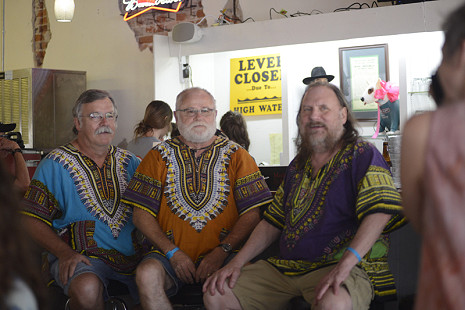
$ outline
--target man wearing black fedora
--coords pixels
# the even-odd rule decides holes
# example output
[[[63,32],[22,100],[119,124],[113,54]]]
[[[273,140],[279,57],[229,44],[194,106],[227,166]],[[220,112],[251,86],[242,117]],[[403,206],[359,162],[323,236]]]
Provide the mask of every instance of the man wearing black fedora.
[[[317,81],[322,81],[329,82],[333,80],[335,76],[331,75],[327,75],[323,67],[319,66],[320,67],[314,67],[311,72],[311,76],[304,79],[303,78],[303,83],[307,85]]]
[[[4,134],[12,131],[16,128],[16,124],[14,123],[5,124],[0,122],[0,157],[3,162],[11,172],[14,176],[14,183],[15,187],[19,189],[21,193],[24,193],[28,187],[30,182],[30,178],[26,163],[22,154],[22,150],[16,142],[5,137]]]

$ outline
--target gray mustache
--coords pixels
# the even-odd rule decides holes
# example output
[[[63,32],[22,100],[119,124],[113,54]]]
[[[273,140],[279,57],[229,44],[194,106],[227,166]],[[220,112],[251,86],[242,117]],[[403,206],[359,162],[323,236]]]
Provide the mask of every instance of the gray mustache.
[[[326,125],[320,122],[311,122],[307,124],[306,127],[309,128],[313,127],[314,126],[322,126],[326,127]]]
[[[113,130],[110,127],[106,126],[101,126],[103,127],[99,127],[95,132],[96,135],[106,133],[113,134]]]

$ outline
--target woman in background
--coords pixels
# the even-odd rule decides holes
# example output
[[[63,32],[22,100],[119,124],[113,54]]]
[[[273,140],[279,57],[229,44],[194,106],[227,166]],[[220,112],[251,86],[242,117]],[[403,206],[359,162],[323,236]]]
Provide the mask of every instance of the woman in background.
[[[237,143],[241,146],[248,151],[250,145],[250,141],[247,130],[247,126],[245,121],[242,115],[238,112],[228,111],[222,117],[220,121],[220,127],[224,134],[231,140]]]
[[[177,124],[174,122],[172,122],[171,125],[172,128],[170,134],[170,138],[173,138],[179,136],[180,134]]]
[[[465,309],[465,191],[465,22],[465,3],[460,8],[451,14],[444,25],[445,37],[442,62],[432,80],[432,95],[438,105],[437,110],[412,117],[405,127],[402,140],[401,157],[401,177],[403,205],[405,214],[422,237],[422,250],[421,265],[415,309],[422,310],[437,309],[460,310]]]
[[[44,305],[45,301],[44,296],[45,285],[42,281],[40,275],[40,254],[30,241],[26,235],[21,222],[19,195],[14,194],[18,189],[13,186],[13,177],[7,171],[4,165],[0,161],[0,297],[0,310],[31,310],[44,309]],[[33,257],[37,257],[36,261]]]
[[[144,118],[136,127],[134,131],[134,139],[128,143],[127,149],[142,159],[153,147],[164,139],[164,136],[168,134],[171,130],[171,123],[173,116],[172,110],[168,104],[163,101],[156,100],[149,103],[149,104],[146,108]]]

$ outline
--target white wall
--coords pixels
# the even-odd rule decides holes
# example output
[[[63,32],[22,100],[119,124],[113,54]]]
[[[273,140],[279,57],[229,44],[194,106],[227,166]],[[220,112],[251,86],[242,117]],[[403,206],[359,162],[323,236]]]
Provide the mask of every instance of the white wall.
[[[442,33],[433,30],[439,30],[444,16],[461,1],[455,0],[448,0],[374,9],[343,13],[332,13],[293,19],[217,27],[205,29],[204,36],[199,42],[191,44],[176,44],[165,38],[155,45],[156,52],[165,56],[164,60],[155,59],[163,64],[163,68],[155,66],[155,77],[163,77],[164,87],[155,86],[155,94],[173,102],[178,91],[184,87],[179,80],[179,66],[176,60],[180,55],[189,55],[189,62],[193,69],[193,85],[209,89],[217,99],[219,116],[229,109],[229,59],[231,58],[280,53],[282,66],[283,112],[282,118],[266,116],[247,116],[248,127],[251,138],[251,153],[258,162],[270,162],[269,133],[279,133],[283,135],[283,151],[281,164],[287,165],[295,154],[294,140],[297,132],[295,120],[299,102],[304,89],[303,78],[309,76],[312,68],[316,66],[323,66],[327,73],[335,76],[333,83],[339,86],[339,48],[387,43],[389,51],[389,69],[391,82],[400,86],[401,122],[401,129],[411,113],[408,109],[409,99],[408,88],[412,77],[429,77],[439,63],[442,40]],[[397,18],[396,23],[391,26],[357,28],[356,24],[372,24],[376,21],[393,20]],[[362,122],[361,127],[361,134],[369,138],[373,134],[375,122]],[[382,148],[382,140],[376,141],[372,140],[378,147]],[[368,35],[377,32],[384,34],[380,37]],[[318,29],[320,31],[308,33],[308,29]],[[172,81],[166,78],[172,75],[176,76]],[[336,18],[340,23],[333,23]],[[171,67],[165,64],[172,63]]]
[[[76,8],[74,18],[71,23],[57,23],[54,16],[54,0],[45,0],[48,12],[52,36],[45,55],[43,68],[87,71],[87,88],[98,88],[108,90],[115,99],[119,111],[118,128],[114,144],[118,144],[125,139],[129,141],[132,137],[134,126],[142,117],[146,106],[153,98],[154,90],[153,75],[153,55],[148,49],[141,52],[136,42],[132,31],[123,20],[116,0],[81,0],[75,1]],[[30,0],[18,0],[10,1],[4,0],[6,5],[5,12],[5,70],[13,70],[34,67],[32,48],[32,6]]]
[[[123,20],[118,7],[118,0],[75,0],[76,9],[72,23],[57,23],[54,17],[54,0],[45,0],[48,12],[52,37],[47,49],[43,68],[87,71],[87,88],[99,88],[108,90],[116,100],[119,110],[118,128],[114,143],[118,144],[124,141],[129,141],[132,137],[134,126],[143,116],[146,105],[153,99],[163,99],[174,105],[173,95],[178,93],[184,86],[180,84],[176,87],[170,80],[178,81],[177,72],[163,69],[164,56],[158,57],[159,49],[155,53],[155,58],[149,50],[140,51],[132,31]],[[4,60],[4,71],[34,67],[32,47],[32,5],[30,0],[1,0],[0,11],[5,3],[5,40],[5,55],[1,55]],[[274,6],[278,11],[282,3],[276,0],[270,2],[263,0],[240,1],[246,17],[252,16],[256,21],[269,19],[269,8]],[[336,7],[349,5],[352,1],[344,0],[337,0],[330,9],[324,0],[312,7],[306,0],[288,2],[285,7],[289,12],[318,10],[329,11]],[[217,17],[227,1],[205,0],[203,3],[205,12],[211,20]],[[166,97],[160,92],[155,92],[154,88],[166,88],[167,82],[169,91]],[[154,74],[154,65],[166,74],[167,78]],[[211,89],[213,84],[203,83],[205,87]],[[274,14],[274,19],[285,18]],[[168,60],[167,65],[177,60]]]
[[[355,2],[351,0],[322,0],[324,1],[316,0],[310,1],[306,0],[302,1],[262,0],[247,1],[245,0],[239,0],[239,4],[243,12],[243,19],[251,17],[256,21],[262,21],[270,19],[270,9],[273,8],[278,12],[282,9],[284,9],[288,12],[287,16],[299,12],[318,14],[319,12],[328,13],[340,8],[346,8]],[[212,24],[226,4],[227,0],[204,0],[203,3],[209,24]],[[272,19],[284,19],[287,17],[278,14],[272,10],[271,15]],[[389,2],[383,2],[378,4],[380,6],[387,6],[392,4]],[[363,8],[367,8],[366,4]],[[359,6],[355,5],[356,9]]]
[[[354,11],[349,14],[344,13],[324,14],[299,18],[286,18],[272,13],[273,21],[268,22],[270,7],[279,11],[282,7],[292,13],[299,11],[310,12],[315,9],[326,13],[340,7],[346,7],[354,2],[350,0],[319,0],[315,1],[301,0],[290,1],[268,0],[240,1],[244,18],[253,17],[257,23],[249,22],[244,24],[227,26],[238,31],[240,35],[232,37],[225,36],[223,41],[217,38],[210,42],[207,35],[198,45],[205,47],[208,51],[193,53],[188,50],[195,46],[172,47],[166,37],[156,38],[154,55],[148,50],[140,51],[133,34],[120,14],[117,0],[77,0],[74,20],[69,24],[55,22],[53,8],[54,0],[45,0],[49,15],[52,38],[47,49],[43,68],[87,71],[87,88],[100,88],[109,90],[116,99],[120,114],[115,144],[131,139],[134,125],[142,118],[146,104],[155,98],[164,100],[173,105],[176,94],[185,87],[179,80],[176,55],[181,54],[197,55],[191,57],[194,84],[210,89],[219,98],[220,114],[227,109],[229,82],[218,78],[227,76],[228,66],[222,62],[227,57],[211,54],[215,47],[246,50],[252,47],[281,46],[291,40],[292,44],[329,41],[334,34],[350,39],[360,28],[370,33],[380,31],[397,31],[400,24],[413,32],[437,30],[440,20],[459,0],[441,0],[424,3],[437,7],[432,11],[425,9],[421,12],[410,13],[412,5],[405,5],[398,19],[392,25],[382,22],[384,13],[397,9],[392,7]],[[32,6],[29,0],[3,0],[5,4],[5,71],[33,67],[32,40]],[[268,146],[260,143],[267,132],[283,131],[283,140],[288,142],[284,146],[286,156],[292,156],[292,152],[286,149],[291,145],[293,133],[288,131],[295,120],[291,112],[287,118],[288,110],[283,110],[283,124],[277,118],[255,119],[249,120],[249,130],[259,137],[256,142],[252,141],[252,153],[257,152],[257,161],[267,161]],[[328,72],[337,75],[337,58],[314,61],[322,56],[312,48],[310,52],[297,57],[306,62],[293,74],[289,73],[289,82],[285,73],[282,80],[286,85],[296,84],[293,88],[283,87],[283,95],[290,102],[298,102],[302,75],[308,75],[315,63],[322,63]],[[228,0],[203,0],[204,10],[210,21],[217,17]],[[357,22],[346,22],[345,16],[361,14],[365,12],[370,18],[356,18]],[[422,54],[428,55],[436,49],[428,47]],[[284,56],[293,47],[280,49]],[[422,25],[412,22],[418,18],[422,18]],[[418,60],[417,55],[412,55],[407,61]],[[213,32],[225,29],[208,28]],[[286,25],[291,25],[284,31],[279,31]],[[323,22],[330,15],[331,22]],[[430,62],[429,57],[425,56],[424,62]],[[264,49],[250,53],[262,53]]]
[[[286,96],[283,96],[283,108],[286,116],[246,116],[251,143],[250,152],[258,162],[270,162],[270,144],[269,133],[275,133],[288,134],[287,139],[289,143],[289,159],[295,155],[294,140],[297,134],[296,118],[301,96],[305,88],[302,79],[310,75],[311,69],[316,66],[323,66],[328,74],[333,74],[335,78],[332,83],[340,86],[339,65],[339,47],[357,46],[388,43],[390,81],[399,86],[402,62],[409,64],[403,70],[408,72],[408,81],[415,77],[429,77],[440,61],[440,50],[442,43],[442,32],[423,33],[363,38],[325,42],[294,45],[207,54],[193,55],[189,57],[192,73],[193,85],[206,88],[211,91],[217,100],[218,118],[229,110],[230,59],[235,58],[280,53],[281,57],[283,82],[283,87],[286,91]],[[156,75],[163,80],[163,87],[156,87],[157,96],[173,103],[178,90],[182,89],[182,85],[179,81],[179,76],[177,58],[166,55],[167,45],[164,39],[164,47],[166,59],[162,61],[164,68],[156,68]],[[371,137],[376,122],[362,122],[360,127],[362,136]],[[400,105],[404,107],[408,105],[409,94],[405,93],[400,96]],[[158,42],[157,51],[162,49],[162,42]],[[405,114],[402,121],[406,120]],[[171,76],[171,87],[169,80]],[[171,66],[166,65],[171,62]],[[378,146],[382,146],[382,142]]]

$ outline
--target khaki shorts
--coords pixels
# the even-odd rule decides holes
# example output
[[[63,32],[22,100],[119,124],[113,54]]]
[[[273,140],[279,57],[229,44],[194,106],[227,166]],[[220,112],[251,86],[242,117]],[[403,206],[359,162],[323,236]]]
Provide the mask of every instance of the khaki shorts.
[[[297,296],[302,296],[309,304],[313,304],[315,297],[315,288],[321,279],[335,267],[335,265],[325,267],[303,275],[297,276],[288,276],[284,275],[269,263],[262,260],[244,267],[238,281],[233,289],[234,294],[239,300],[241,305],[244,310],[255,309],[286,309],[290,300]],[[373,288],[370,280],[365,272],[358,267],[354,267],[348,277],[343,283],[351,296],[353,308],[357,310],[368,309],[374,294]]]

